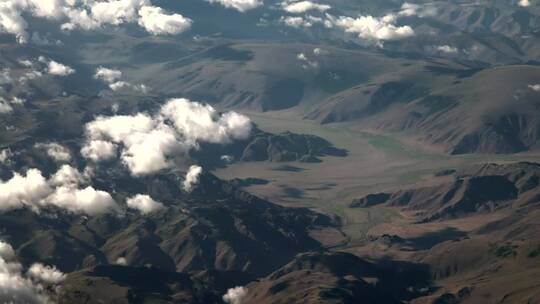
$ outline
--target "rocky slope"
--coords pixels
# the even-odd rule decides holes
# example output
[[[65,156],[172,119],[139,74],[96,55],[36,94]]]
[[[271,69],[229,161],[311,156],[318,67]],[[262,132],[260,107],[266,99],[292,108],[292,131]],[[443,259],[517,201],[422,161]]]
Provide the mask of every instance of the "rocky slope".
[[[353,255],[344,253],[306,253],[298,256],[288,264],[266,277],[256,282],[251,283],[246,286],[248,293],[245,299],[246,303],[389,303],[401,303],[402,300],[415,296],[414,292],[406,289],[411,286],[429,286],[429,276],[421,265],[393,264],[384,265],[365,261]]]
[[[292,259],[297,253],[321,248],[321,244],[309,236],[309,230],[327,227],[336,227],[337,223],[330,217],[304,209],[291,209],[278,206],[249,195],[221,182],[211,175],[201,178],[201,183],[188,198],[177,197],[169,202],[170,189],[163,191],[163,187],[170,188],[167,178],[149,184],[153,193],[163,193],[155,198],[168,202],[167,209],[145,216],[129,213],[122,217],[115,215],[103,215],[90,218],[65,214],[55,219],[53,215],[60,211],[50,210],[50,215],[38,214],[30,210],[14,210],[0,214],[0,228],[9,239],[22,261],[40,261],[54,265],[67,272],[97,265],[113,263],[123,257],[130,266],[151,266],[165,271],[174,272],[209,270],[240,271],[256,276],[267,274]]]
[[[192,157],[206,166],[223,166],[237,161],[244,162],[256,161],[287,162],[295,161],[315,163],[323,161],[319,157],[331,156],[338,157],[343,157],[347,156],[347,150],[336,148],[328,141],[320,137],[312,135],[298,134],[287,132],[279,134],[272,134],[258,130],[254,130],[249,138],[245,140],[237,141],[228,145],[221,145],[203,144],[201,149],[191,152]]]
[[[512,165],[502,165],[490,164],[466,169],[461,172],[457,172],[454,181],[444,183],[434,186],[399,191],[392,193],[371,194],[353,201],[350,207],[368,207],[380,204],[386,204],[390,206],[402,207],[406,210],[415,212],[424,221],[431,221],[446,218],[456,218],[482,211],[487,212],[506,207],[531,204],[537,202],[539,197],[538,181],[540,174],[538,164],[530,163],[520,163]]]

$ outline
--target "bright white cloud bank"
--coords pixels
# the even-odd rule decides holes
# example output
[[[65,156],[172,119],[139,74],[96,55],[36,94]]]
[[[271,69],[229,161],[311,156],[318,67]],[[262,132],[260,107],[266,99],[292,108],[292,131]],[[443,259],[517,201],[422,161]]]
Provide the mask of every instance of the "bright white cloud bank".
[[[45,150],[48,156],[58,162],[69,162],[71,159],[71,154],[69,150],[61,145],[57,143],[41,143],[35,145],[36,148]]]
[[[48,266],[38,263],[34,264],[28,269],[27,274],[30,277],[38,281],[44,282],[52,284],[58,284],[62,282],[65,278],[65,274],[60,271],[53,266]]]
[[[163,204],[152,199],[151,196],[138,194],[133,197],[127,199],[127,205],[129,208],[138,210],[142,214],[149,214],[160,210],[164,208]]]
[[[236,288],[232,288],[228,289],[227,293],[222,297],[224,302],[226,303],[233,304],[242,304],[245,297],[246,297],[247,293],[247,289],[243,287],[234,287]]]
[[[183,184],[183,188],[186,192],[190,192],[194,189],[192,188],[199,183],[199,178],[203,170],[202,167],[196,165],[192,165],[186,174],[185,179]]]
[[[208,2],[215,3],[219,4],[227,8],[235,9],[236,10],[240,12],[245,12],[249,10],[251,10],[263,5],[263,1],[261,0],[207,0]]]
[[[531,4],[530,0],[520,0],[518,3],[519,6],[524,7],[529,7]]]
[[[150,0],[108,0],[104,1],[92,0],[77,1],[73,0],[10,0],[0,2],[0,31],[15,35],[20,44],[29,41],[28,24],[22,15],[26,13],[36,17],[60,21],[62,30],[72,30],[78,28],[86,30],[96,29],[105,25],[119,25],[125,23],[139,23],[144,29],[153,34],[178,34],[188,29],[191,25],[191,21],[179,14],[170,14],[157,7],[153,7]]]
[[[297,14],[302,13],[304,13],[311,10],[315,10],[323,12],[331,8],[331,6],[329,5],[315,3],[311,1],[301,1],[297,2],[286,2],[282,3],[283,10],[289,13]]]
[[[168,15],[160,7],[144,6],[139,11],[139,15],[140,17],[138,22],[140,26],[146,29],[146,31],[154,35],[168,34],[172,35],[182,33],[191,27],[192,22],[190,19],[186,18],[179,14]]]
[[[34,264],[29,268],[28,272],[24,274],[22,265],[16,261],[15,253],[12,246],[0,240],[0,303],[15,303],[40,304],[51,303],[49,297],[46,293],[43,284],[51,286],[55,286],[60,283],[65,279],[65,275],[54,267],[47,266],[42,264]]]
[[[15,100],[7,100],[1,97],[0,98],[0,114],[3,114],[10,113],[14,110],[13,105],[20,105],[17,103],[13,101]]]
[[[145,93],[146,93],[147,89],[144,84],[134,85],[128,82],[122,80],[122,72],[119,70],[106,68],[104,67],[98,67],[94,75],[94,78],[102,81],[108,84],[111,90],[116,91],[123,89],[131,89]]]
[[[122,76],[122,72],[119,70],[111,69],[103,67],[98,67],[100,68],[97,68],[95,73],[94,78],[102,80],[107,83],[113,83],[119,80]]]
[[[92,215],[104,213],[116,210],[117,206],[110,194],[106,192],[97,190],[90,186],[83,188],[79,187],[85,182],[84,176],[76,169],[68,165],[63,165],[48,181],[42,174],[40,170],[36,169],[30,169],[24,174],[14,173],[13,177],[9,180],[0,182],[0,211],[4,211],[26,207],[38,212],[43,208],[50,206],[55,206],[74,213],[79,213]]]
[[[310,28],[316,25],[320,25],[326,28],[337,28],[349,33],[357,35],[361,40],[377,43],[388,40],[395,40],[402,39],[415,35],[414,29],[407,25],[398,25],[398,19],[409,16],[427,17],[435,15],[437,11],[435,7],[429,4],[423,5],[404,3],[399,11],[381,17],[377,17],[368,15],[361,15],[357,17],[343,16],[333,16],[325,11],[331,9],[331,5],[316,3],[308,0],[298,1],[286,1],[281,3],[282,9],[288,13],[296,15],[294,16],[282,16],[279,21],[288,26],[296,28]],[[308,13],[311,11],[318,11],[323,14],[317,17]],[[297,15],[304,14],[301,16]]]
[[[434,16],[437,14],[437,10],[435,6],[432,5],[434,4],[421,4],[407,3],[407,2],[402,5],[401,10],[398,14],[398,15],[403,16],[414,16],[423,17]]]
[[[135,176],[152,173],[173,166],[175,156],[183,155],[192,149],[198,149],[198,142],[205,142],[222,144],[229,143],[236,139],[243,139],[249,136],[251,129],[251,121],[246,117],[235,112],[219,113],[212,107],[181,98],[169,100],[155,115],[140,113],[133,115],[121,115],[109,117],[100,116],[86,125],[87,142],[81,151],[84,156],[95,161],[103,160],[102,156],[110,157],[113,153],[99,153],[91,146],[101,145],[119,145],[121,159]]]
[[[381,18],[377,18],[372,16],[360,16],[356,18],[346,17],[342,16],[335,19],[334,23],[337,27],[342,28],[345,32],[357,34],[359,38],[369,40],[395,40],[413,36],[415,31],[409,26],[399,26],[395,25],[396,19],[396,15],[387,15]]]
[[[52,75],[61,76],[66,76],[75,73],[75,70],[70,67],[55,61],[51,60],[50,60],[48,64],[47,72]]]

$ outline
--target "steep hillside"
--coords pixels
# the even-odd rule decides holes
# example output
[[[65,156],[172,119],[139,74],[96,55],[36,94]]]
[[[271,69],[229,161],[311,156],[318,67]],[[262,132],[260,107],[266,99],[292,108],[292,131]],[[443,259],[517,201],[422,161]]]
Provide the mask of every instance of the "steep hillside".
[[[26,209],[0,213],[0,228],[16,249],[22,261],[40,261],[55,265],[64,271],[69,272],[96,265],[113,263],[123,257],[129,265],[137,266],[149,265],[167,271],[190,271],[207,270],[240,271],[257,276],[266,274],[286,263],[298,253],[322,248],[321,244],[309,235],[310,230],[336,227],[337,223],[330,217],[305,209],[290,209],[277,206],[240,191],[210,175],[202,176],[200,184],[188,198],[177,186],[178,177],[173,175],[143,182],[128,178],[124,180],[136,191],[145,185],[155,198],[169,203],[167,209],[145,216],[128,212],[124,217],[108,214],[89,218],[64,214],[61,218],[53,219]],[[52,208],[50,217],[56,211]]]
[[[440,177],[438,185],[427,187],[415,187],[390,194],[371,196],[355,201],[355,205],[370,209],[372,205],[377,203],[399,209],[405,217],[397,221],[372,228],[369,232],[371,242],[362,247],[353,249],[363,255],[398,257],[428,266],[436,287],[430,293],[412,301],[412,303],[478,303],[486,300],[503,303],[534,302],[538,300],[538,284],[534,278],[540,271],[538,226],[537,222],[540,200],[538,181],[540,174],[538,163],[479,164],[456,172],[452,181],[446,176]]]
[[[538,94],[535,85],[540,82],[537,66],[513,66],[489,69],[479,71],[449,70],[440,66],[430,65],[425,68],[439,74],[455,74],[455,80],[442,89],[418,91],[413,83],[408,83],[406,79],[399,82],[388,82],[380,84],[373,91],[351,90],[343,92],[328,100],[324,107],[311,113],[308,117],[317,119],[324,123],[347,121],[356,121],[363,125],[386,132],[403,132],[421,140],[442,147],[451,154],[482,153],[514,153],[538,148],[540,129]]]
[[[412,286],[430,286],[429,277],[421,265],[390,263],[386,265],[368,262],[350,254],[342,253],[307,253],[296,257],[293,261],[266,277],[256,282],[251,283],[246,286],[248,293],[245,299],[246,303],[359,303],[399,303],[403,300],[417,295],[410,289],[406,289]]]

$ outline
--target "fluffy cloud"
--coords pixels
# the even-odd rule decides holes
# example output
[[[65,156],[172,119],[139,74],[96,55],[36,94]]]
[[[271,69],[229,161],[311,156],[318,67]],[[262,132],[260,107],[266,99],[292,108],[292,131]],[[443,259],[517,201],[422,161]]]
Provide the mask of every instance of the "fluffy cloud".
[[[10,76],[11,70],[8,68],[6,68],[0,71],[0,85],[6,84],[10,84],[12,81],[11,74]]]
[[[310,60],[304,53],[300,53],[297,55],[297,59],[302,62],[302,68],[307,69],[311,68],[316,69],[319,67],[319,63],[316,61]]]
[[[435,49],[436,51],[447,54],[456,54],[460,51],[455,47],[454,47],[447,45],[440,45],[442,46],[437,46]]]
[[[229,143],[233,140],[246,138],[251,133],[251,121],[246,117],[234,112],[219,114],[213,107],[184,99],[171,99],[153,116],[141,113],[134,115],[121,115],[109,117],[99,117],[85,126],[88,140],[82,151],[83,156],[90,158],[94,156],[93,161],[101,160],[101,156],[91,152],[96,150],[91,148],[92,142],[99,141],[117,144],[121,146],[121,158],[135,176],[152,173],[172,166],[174,158],[185,153],[194,148],[198,148],[198,142],[223,143]]]
[[[4,164],[9,162],[12,155],[12,153],[10,149],[4,149],[0,151],[0,163],[2,163]]]
[[[12,0],[0,2],[0,31],[15,35],[20,43],[28,42],[29,36],[27,30],[28,24],[22,15],[29,14],[41,18],[63,22],[61,26],[62,30],[72,30],[78,28],[86,30],[96,29],[105,25],[117,25],[138,22],[152,34],[162,33],[169,34],[176,34],[185,30],[188,19],[178,14],[168,15],[162,12],[160,8],[151,6],[151,0],[109,0],[105,1],[91,0],[78,1],[72,0]],[[182,19],[182,31],[178,28]],[[163,18],[163,20],[150,19],[155,17]],[[158,14],[148,15],[153,12]],[[140,20],[145,17],[145,21]]]
[[[141,214],[149,214],[164,208],[163,204],[152,199],[151,196],[138,194],[133,197],[127,199],[126,203],[129,208],[138,210]]]
[[[54,267],[50,267],[39,264],[32,265],[25,276],[22,271],[22,265],[16,261],[16,257],[13,248],[7,243],[0,241],[0,303],[14,303],[41,304],[50,303],[49,295],[47,295],[42,284],[46,284],[53,287],[58,284],[62,282],[65,276]],[[54,287],[50,289],[55,291]]]
[[[330,5],[320,4],[309,1],[298,1],[300,2],[296,2],[290,3],[286,2],[282,4],[283,8],[285,11],[290,13],[297,14],[304,13],[311,10],[317,10],[323,12],[331,8],[331,6]]]
[[[66,185],[71,186],[75,186],[83,184],[88,180],[85,175],[81,173],[75,168],[69,165],[63,165],[51,178],[49,182],[53,185],[58,186]]]
[[[21,98],[15,97],[13,97],[10,102],[11,104],[16,105],[25,105],[23,104],[27,101],[26,100]]]
[[[107,160],[116,157],[117,153],[117,145],[111,142],[102,140],[90,140],[82,147],[81,152],[82,156],[95,162],[103,160]]]
[[[26,175],[15,173],[13,177],[6,182],[0,182],[0,210],[7,210],[21,208],[24,206],[29,206],[34,208],[39,207],[40,202],[50,194],[52,190],[46,179],[38,169],[31,169],[26,172]]]
[[[263,5],[263,1],[261,0],[206,0],[212,3],[217,3],[227,8],[235,9],[236,10],[240,12],[245,12],[249,10],[251,10]]]
[[[398,14],[398,15],[403,16],[413,16],[424,17],[435,16],[437,13],[437,8],[430,4],[422,4],[424,5],[409,3],[407,2],[402,5],[401,10]]]
[[[72,74],[75,73],[75,70],[68,66],[50,59],[48,59],[42,56],[38,57],[38,61],[47,65],[45,72],[51,75],[60,76],[67,76]]]
[[[65,147],[57,143],[40,143],[35,145],[36,148],[45,150],[48,156],[58,162],[69,162],[71,159],[71,154],[69,150]]]
[[[52,60],[50,60],[48,64],[47,72],[52,75],[61,76],[66,76],[75,73],[75,70],[70,67]]]
[[[96,190],[90,186],[83,189],[79,189],[79,184],[85,183],[85,177],[75,169],[67,165],[63,165],[48,181],[39,170],[35,169],[28,170],[25,175],[14,173],[13,177],[7,181],[0,183],[0,211],[22,208],[28,207],[37,212],[42,208],[49,206],[55,206],[74,213],[83,213],[91,215],[114,211],[117,207],[113,199],[107,192]]]
[[[35,281],[42,282],[50,284],[59,284],[65,279],[66,275],[57,269],[53,266],[47,266],[40,263],[35,263],[29,268],[27,272],[27,276],[35,280]]]
[[[199,178],[203,170],[202,167],[196,165],[192,165],[186,174],[185,179],[183,184],[183,188],[186,192],[190,192],[194,189],[192,188],[199,183]]]
[[[24,105],[25,101],[26,100],[17,97],[13,97],[10,99],[6,99],[2,97],[0,97],[0,113],[3,114],[9,113],[13,111],[14,110],[13,106],[20,106]],[[0,91],[1,93],[1,89],[0,87]]]
[[[110,24],[117,25],[128,22],[132,22],[136,19],[138,11],[145,5],[149,4],[149,0],[119,0],[115,1],[94,2],[90,7],[91,14],[94,20],[99,24]]]
[[[117,207],[112,197],[106,192],[97,190],[90,186],[83,189],[79,189],[69,186],[63,186],[55,189],[54,193],[45,199],[48,203],[75,213],[84,213],[90,215],[95,215],[104,213],[114,211]]]
[[[13,111],[13,107],[11,106],[9,102],[2,98],[0,98],[0,113],[3,114],[9,113]]]
[[[2,241],[0,241],[0,258],[8,260],[11,260],[15,258],[15,252],[11,246],[11,245],[8,244]]]
[[[122,152],[122,158],[133,174],[138,175],[155,172],[173,165],[168,158],[178,152],[189,150],[186,146],[178,140],[173,128],[160,121],[145,114],[138,114],[133,116],[124,115],[111,117],[99,117],[94,121],[87,124],[86,129],[91,142],[97,140],[111,141],[122,145],[124,148]]]
[[[138,22],[140,26],[146,29],[146,31],[154,35],[169,34],[173,35],[181,33],[185,31],[191,27],[192,22],[190,19],[186,18],[179,14],[165,14],[163,10],[158,7],[144,6],[139,11],[139,15],[140,17]]]
[[[399,26],[395,25],[396,19],[396,15],[388,15],[378,18],[371,16],[360,16],[356,18],[341,16],[333,20],[334,24],[338,27],[343,29],[345,32],[357,34],[359,38],[373,41],[386,40],[394,40],[406,38],[414,35],[413,29],[409,26]]]
[[[309,28],[317,24],[323,25],[326,28],[332,28],[334,25],[330,19],[324,19],[320,17],[310,16],[312,15],[307,15],[302,17],[296,16],[288,16],[280,18],[280,22],[290,27],[297,28]]]
[[[531,4],[530,0],[520,0],[518,3],[519,6],[524,7],[529,7]]]
[[[15,35],[16,38],[19,43],[23,43],[27,42],[28,38],[28,34],[26,30],[28,26],[27,22],[24,19],[21,14],[22,9],[26,6],[23,5],[24,1],[2,1],[0,4],[0,31]]]
[[[327,50],[319,48],[314,48],[313,50],[313,54],[317,56],[327,55],[331,53]]]
[[[528,85],[528,88],[534,91],[539,92],[540,90],[540,84],[535,84],[533,85]]]
[[[145,93],[147,90],[146,86],[142,84],[138,85],[134,85],[128,82],[122,80],[122,72],[119,70],[111,69],[103,67],[100,67],[96,69],[94,76],[95,79],[101,80],[108,84],[111,90],[116,91],[123,89],[131,89]]]
[[[102,80],[107,83],[113,83],[119,80],[122,76],[122,72],[119,70],[111,69],[103,67],[98,67],[100,68],[97,68],[93,78]]]
[[[242,139],[248,137],[251,131],[251,122],[247,117],[235,112],[228,112],[220,115],[212,106],[190,101],[181,97],[180,99],[173,99],[166,103],[161,109],[161,113],[166,119],[170,119],[174,124],[178,131],[182,134],[184,138],[191,142],[200,141],[215,143],[229,143],[234,139]]]
[[[236,288],[232,288],[228,289],[227,293],[222,297],[224,302],[231,304],[242,304],[245,297],[246,297],[247,293],[247,289],[244,287],[234,287]]]

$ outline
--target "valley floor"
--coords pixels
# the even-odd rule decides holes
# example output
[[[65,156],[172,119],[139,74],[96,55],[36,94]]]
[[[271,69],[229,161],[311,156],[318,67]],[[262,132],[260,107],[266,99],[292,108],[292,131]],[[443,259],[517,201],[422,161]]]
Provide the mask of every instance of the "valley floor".
[[[372,193],[402,189],[413,186],[426,185],[443,181],[444,178],[433,179],[434,174],[442,170],[463,168],[475,164],[523,161],[540,162],[540,152],[509,155],[451,155],[397,134],[378,134],[368,130],[362,130],[352,123],[346,123],[322,125],[312,121],[301,119],[299,114],[292,110],[269,112],[244,112],[263,130],[275,133],[288,131],[320,136],[332,142],[336,147],[346,149],[349,154],[345,157],[325,157],[322,163],[302,163],[298,162],[282,164],[273,162],[248,162],[238,163],[216,170],[215,174],[222,179],[243,178],[258,178],[268,180],[267,185],[254,185],[247,188],[249,192],[269,200],[286,206],[307,207],[339,215],[344,222],[343,230],[349,239],[347,247],[353,247],[366,241],[366,233],[375,226],[405,217],[393,208],[379,207],[352,209],[347,207],[353,199]]]

